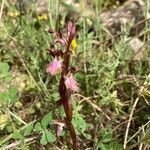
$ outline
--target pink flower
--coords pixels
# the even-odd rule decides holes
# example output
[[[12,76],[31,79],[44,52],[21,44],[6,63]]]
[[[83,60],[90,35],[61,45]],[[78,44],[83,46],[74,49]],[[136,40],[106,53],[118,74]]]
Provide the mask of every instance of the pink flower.
[[[56,132],[57,136],[60,136],[62,132],[63,128],[62,124],[61,126],[57,126],[57,128]]]
[[[46,69],[46,72],[50,73],[51,75],[55,75],[60,72],[62,71],[62,61],[57,59],[56,57],[50,64],[49,63]]]
[[[65,127],[65,123],[59,120],[53,120],[53,124],[57,125],[56,134],[58,136],[60,136],[62,132],[64,127]]]
[[[76,81],[75,80],[73,76],[73,75],[68,76],[70,77],[66,77],[65,84],[67,89],[71,89],[73,91],[78,91],[79,89],[79,88]]]

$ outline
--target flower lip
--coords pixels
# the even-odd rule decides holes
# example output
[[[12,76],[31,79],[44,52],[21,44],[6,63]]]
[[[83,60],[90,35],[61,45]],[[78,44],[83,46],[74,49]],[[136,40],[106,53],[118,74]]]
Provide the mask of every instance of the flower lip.
[[[56,134],[58,136],[60,136],[62,131],[65,126],[65,123],[61,121],[57,120],[53,120],[53,124],[56,124],[57,125]]]
[[[79,88],[76,81],[73,76],[72,73],[70,76],[65,78],[66,79],[65,82],[66,88],[71,90],[74,91],[78,91],[79,89]]]
[[[54,60],[49,64],[48,65],[46,69],[46,72],[50,73],[51,75],[55,75],[60,72],[62,71],[62,61],[57,59],[58,58],[54,58]]]

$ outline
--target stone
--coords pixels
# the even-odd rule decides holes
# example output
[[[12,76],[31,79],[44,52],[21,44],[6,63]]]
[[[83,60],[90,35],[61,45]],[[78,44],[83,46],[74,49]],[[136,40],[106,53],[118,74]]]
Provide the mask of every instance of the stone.
[[[142,0],[129,0],[121,6],[120,6],[117,8],[112,10],[108,10],[103,12],[100,14],[100,18],[102,22],[102,23],[109,31],[112,35],[115,35],[120,33],[121,32],[121,28],[126,25],[132,21],[136,24],[144,20],[145,19],[144,14],[144,10],[145,2]],[[145,23],[141,23],[136,27],[131,30],[131,35],[134,36],[138,34],[144,27]]]

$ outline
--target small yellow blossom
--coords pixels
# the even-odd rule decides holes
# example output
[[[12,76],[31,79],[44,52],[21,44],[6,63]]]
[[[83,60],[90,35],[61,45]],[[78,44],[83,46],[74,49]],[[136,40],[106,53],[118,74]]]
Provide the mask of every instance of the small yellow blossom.
[[[11,17],[16,17],[20,15],[21,14],[17,11],[15,12],[8,12],[7,15]]]
[[[48,18],[46,14],[43,14],[38,16],[38,20],[47,20]]]
[[[71,43],[71,47],[70,51],[73,53],[71,54],[75,54],[75,51],[77,47],[77,42],[74,38]]]

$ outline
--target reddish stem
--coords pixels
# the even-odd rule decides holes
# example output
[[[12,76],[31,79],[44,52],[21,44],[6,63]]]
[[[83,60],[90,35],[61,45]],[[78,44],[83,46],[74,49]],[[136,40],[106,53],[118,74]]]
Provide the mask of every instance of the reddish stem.
[[[65,85],[65,76],[68,72],[69,62],[70,58],[70,54],[69,50],[70,44],[68,44],[67,47],[64,58],[63,66],[64,64],[64,69],[61,75],[60,83],[59,87],[59,91],[61,99],[61,101],[63,105],[66,116],[66,120],[65,118],[66,124],[68,129],[72,140],[72,144],[73,144],[72,146],[73,150],[77,150],[76,134],[74,127],[71,122],[72,120],[72,105],[70,100],[71,96],[71,95],[70,91],[68,91]]]

